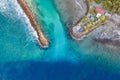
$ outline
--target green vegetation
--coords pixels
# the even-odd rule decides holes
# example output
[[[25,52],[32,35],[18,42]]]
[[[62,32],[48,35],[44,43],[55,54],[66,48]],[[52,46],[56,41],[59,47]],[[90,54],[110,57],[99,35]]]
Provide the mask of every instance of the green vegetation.
[[[112,13],[116,13],[120,15],[120,0],[104,0],[102,3],[105,9],[106,9]]]
[[[96,3],[99,4],[103,1],[105,0],[95,0]]]
[[[96,10],[94,8],[90,8],[89,11],[90,14],[95,15],[97,14]]]
[[[104,21],[106,17],[104,16],[106,15],[103,15],[99,18],[103,21]]]
[[[94,3],[94,0],[89,0],[89,3],[92,4]]]
[[[104,14],[99,17],[97,17],[95,16],[99,13],[98,12],[95,7],[90,7],[88,14],[90,15],[84,17],[82,20],[80,24],[82,28],[83,27],[85,30],[86,31],[91,31],[98,27],[102,24],[108,23],[106,22],[109,21],[110,17],[109,16],[105,16]],[[103,4],[106,9],[110,11],[109,8],[111,9],[113,8],[106,3],[108,3],[111,5],[113,5],[109,3],[111,1],[113,1],[111,0],[89,0],[90,5],[94,5],[94,1],[98,4],[102,4],[101,5]],[[117,0],[113,0],[114,2],[115,1]],[[120,1],[120,0],[118,0],[118,1]],[[120,3],[120,2],[117,2],[119,3]],[[107,1],[108,1],[108,2],[107,2]]]

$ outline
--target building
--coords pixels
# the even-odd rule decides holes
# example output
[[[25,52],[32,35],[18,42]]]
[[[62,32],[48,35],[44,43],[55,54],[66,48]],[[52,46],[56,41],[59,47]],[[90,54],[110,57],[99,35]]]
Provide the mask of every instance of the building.
[[[105,10],[99,7],[95,7],[95,9],[97,12],[96,18],[97,17],[98,19],[101,15],[105,14]]]
[[[105,16],[111,17],[111,14],[107,12],[106,11]]]
[[[76,33],[80,33],[85,31],[86,30],[82,27],[78,25],[79,26],[73,27],[73,31]]]

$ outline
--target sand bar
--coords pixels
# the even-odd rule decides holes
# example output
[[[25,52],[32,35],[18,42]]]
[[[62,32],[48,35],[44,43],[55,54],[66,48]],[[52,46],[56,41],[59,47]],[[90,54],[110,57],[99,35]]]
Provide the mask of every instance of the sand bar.
[[[38,39],[40,43],[41,47],[46,48],[49,46],[49,40],[44,34],[42,30],[38,24],[38,23],[34,15],[28,5],[26,1],[24,0],[17,0],[21,7],[22,8],[29,19],[32,26],[36,31],[38,36]]]

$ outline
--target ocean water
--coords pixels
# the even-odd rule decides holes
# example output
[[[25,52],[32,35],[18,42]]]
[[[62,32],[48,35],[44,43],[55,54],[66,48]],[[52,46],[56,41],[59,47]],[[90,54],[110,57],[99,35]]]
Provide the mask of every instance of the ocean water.
[[[37,41],[36,38],[36,33],[32,27],[31,26],[28,19],[18,4],[16,0],[0,0],[0,80],[120,80],[120,65],[119,60],[120,62],[119,48],[117,47],[101,44],[96,42],[89,36],[83,40],[81,41],[77,41],[72,39],[69,34],[69,31],[62,21],[62,19],[60,15],[59,16],[59,11],[55,8],[54,0],[38,0],[34,1],[34,5],[32,4],[29,6],[34,6],[34,10],[36,14],[36,17],[42,28],[49,39],[50,39],[51,43],[49,48],[47,49],[43,49],[39,46]]]

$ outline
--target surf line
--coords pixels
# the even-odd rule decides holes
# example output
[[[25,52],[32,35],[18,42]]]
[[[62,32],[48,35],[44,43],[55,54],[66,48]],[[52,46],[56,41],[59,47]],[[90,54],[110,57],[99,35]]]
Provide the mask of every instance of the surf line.
[[[17,0],[17,1],[25,13],[29,20],[32,26],[35,30],[37,33],[39,42],[42,48],[48,48],[49,46],[49,39],[47,38],[38,24],[38,23],[33,13],[32,12],[32,11],[25,0]]]

